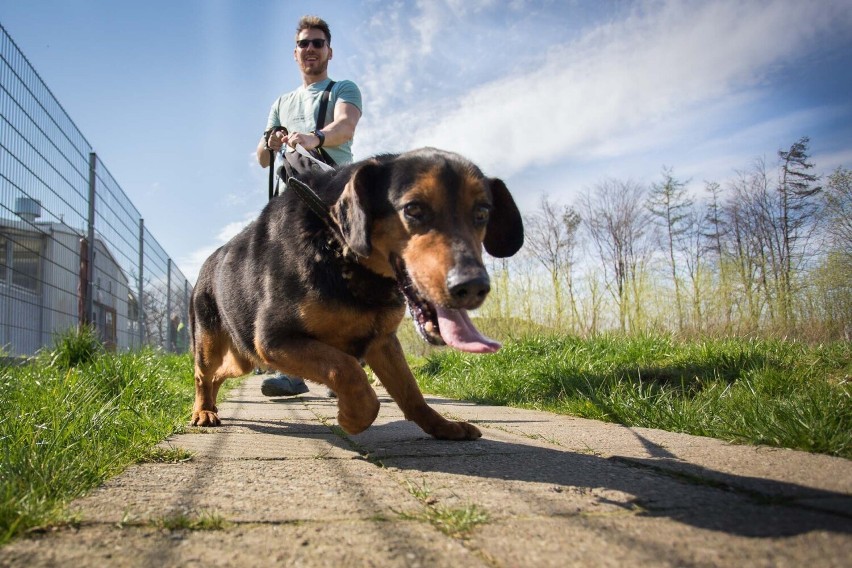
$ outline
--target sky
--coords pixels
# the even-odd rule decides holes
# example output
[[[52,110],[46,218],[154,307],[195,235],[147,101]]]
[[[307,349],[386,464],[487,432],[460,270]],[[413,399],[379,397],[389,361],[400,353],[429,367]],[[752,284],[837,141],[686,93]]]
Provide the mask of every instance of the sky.
[[[302,84],[293,56],[296,21],[304,14],[317,14],[330,24],[332,36],[331,78],[355,80],[362,92],[364,107],[353,146],[356,159],[430,145],[464,154],[490,176],[504,179],[523,213],[532,213],[544,198],[566,206],[607,177],[649,184],[658,182],[667,167],[697,195],[708,180],[724,184],[759,159],[775,165],[778,151],[808,135],[812,160],[821,174],[852,165],[852,3],[848,0],[543,0],[300,1],[174,0],[0,0],[0,21],[142,215],[149,230],[192,283],[205,258],[255,217],[267,200],[267,171],[257,166],[255,150],[274,99]]]

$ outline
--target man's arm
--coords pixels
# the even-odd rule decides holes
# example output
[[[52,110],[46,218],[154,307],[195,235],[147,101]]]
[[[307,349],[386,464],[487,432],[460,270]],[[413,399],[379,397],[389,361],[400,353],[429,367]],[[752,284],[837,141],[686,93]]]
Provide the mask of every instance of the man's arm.
[[[256,153],[258,162],[263,168],[269,167],[270,163],[269,149],[272,149],[274,153],[278,152],[287,140],[287,136],[285,135],[285,131],[277,131],[268,135],[268,139],[266,136],[262,136],[258,144]]]
[[[334,120],[320,129],[325,136],[323,147],[333,147],[341,145],[353,138],[357,124],[361,116],[361,112],[355,105],[341,101],[334,106]],[[293,133],[285,141],[294,148],[296,144],[300,144],[308,150],[316,148],[319,144],[319,139],[316,135],[309,133]],[[268,153],[266,159],[268,163]]]

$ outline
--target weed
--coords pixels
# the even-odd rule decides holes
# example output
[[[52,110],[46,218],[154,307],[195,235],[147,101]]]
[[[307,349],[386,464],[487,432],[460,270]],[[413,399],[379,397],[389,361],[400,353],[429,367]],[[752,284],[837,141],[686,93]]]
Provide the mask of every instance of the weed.
[[[146,452],[138,461],[138,463],[178,463],[190,461],[195,454],[185,449],[171,446],[167,447],[155,446]]]
[[[211,531],[227,529],[232,524],[221,515],[214,511],[203,510],[194,515],[182,513],[176,513],[153,520],[153,525],[161,529],[170,530]]]
[[[435,502],[432,496],[432,491],[427,484],[426,480],[424,478],[419,487],[407,479],[405,480],[409,493],[423,503],[428,505]]]
[[[457,538],[465,538],[476,526],[488,522],[490,518],[487,512],[475,505],[471,504],[460,507],[429,506],[420,513],[397,513],[402,519],[409,520],[424,521],[429,523],[446,535]]]

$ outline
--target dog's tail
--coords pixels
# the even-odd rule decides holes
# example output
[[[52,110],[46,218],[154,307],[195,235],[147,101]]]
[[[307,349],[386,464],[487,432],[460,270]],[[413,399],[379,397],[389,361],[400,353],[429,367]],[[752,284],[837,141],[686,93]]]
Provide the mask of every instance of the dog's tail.
[[[191,353],[195,354],[196,334],[196,321],[194,305],[195,305],[195,300],[196,288],[194,287],[190,297],[190,303],[188,313],[189,325],[190,347]]]

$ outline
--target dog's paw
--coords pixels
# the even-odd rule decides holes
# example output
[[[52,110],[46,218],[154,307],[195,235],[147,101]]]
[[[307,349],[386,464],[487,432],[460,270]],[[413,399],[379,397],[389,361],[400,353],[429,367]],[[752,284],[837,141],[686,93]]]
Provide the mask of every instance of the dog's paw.
[[[479,429],[474,425],[464,422],[455,422],[449,421],[438,426],[430,435],[438,439],[459,441],[464,440],[474,440],[480,438],[482,435]]]
[[[347,434],[357,434],[364,431],[375,421],[381,406],[374,390],[365,381],[361,389],[354,391],[344,391],[338,392],[338,424]]]
[[[377,402],[374,408],[359,412],[353,415],[341,410],[338,411],[338,423],[343,430],[348,434],[354,435],[364,431],[374,422],[378,412],[379,406]]]
[[[198,411],[194,411],[192,415],[191,425],[205,427],[220,426],[221,422],[216,412],[207,410],[202,410]]]

